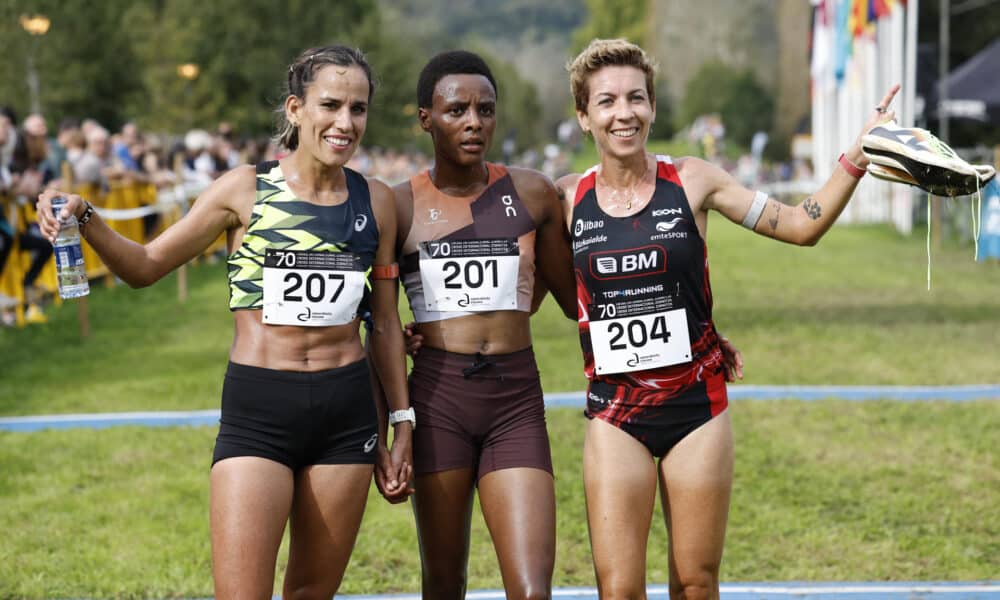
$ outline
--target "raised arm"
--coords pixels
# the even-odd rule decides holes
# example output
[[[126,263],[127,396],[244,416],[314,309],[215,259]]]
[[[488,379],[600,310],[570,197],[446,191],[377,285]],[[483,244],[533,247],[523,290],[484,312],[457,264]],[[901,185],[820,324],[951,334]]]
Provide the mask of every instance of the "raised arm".
[[[240,227],[242,218],[248,218],[250,211],[241,209],[252,205],[255,195],[254,166],[235,168],[214,182],[198,198],[187,215],[145,246],[122,236],[113,230],[94,212],[89,221],[81,230],[84,237],[111,271],[133,288],[148,286],[204,251],[222,232]],[[60,226],[51,209],[52,199],[62,196],[67,198],[67,203],[61,212],[61,219],[67,219],[71,213],[79,219],[86,211],[86,202],[79,196],[49,188],[40,195],[38,205],[39,227],[45,237],[54,242]]]
[[[826,183],[815,193],[796,206],[789,206],[744,187],[722,169],[698,159],[686,159],[681,169],[686,190],[690,181],[694,190],[700,190],[692,200],[693,209],[699,195],[703,198],[701,210],[715,209],[735,223],[740,223],[759,234],[789,243],[806,246],[815,244],[829,230],[848,203],[868,163],[862,152],[860,142],[861,136],[877,124],[893,119],[895,115],[888,107],[899,88],[898,84],[891,88],[873,112],[854,145],[846,151]]]
[[[378,378],[375,397],[380,418],[378,426],[381,439],[386,441],[387,425],[382,417],[392,411],[405,410],[410,407],[405,378],[405,361],[403,337],[398,311],[398,269],[396,265],[396,245],[397,223],[395,202],[392,191],[381,181],[369,180],[372,206],[379,231],[379,242],[375,257],[372,300],[373,325],[369,335],[370,356]],[[395,424],[392,448],[388,456],[382,454],[384,446],[380,446],[380,459],[376,479],[379,488],[388,498],[406,493],[412,461],[412,424],[405,420]],[[396,268],[396,276],[383,271]]]

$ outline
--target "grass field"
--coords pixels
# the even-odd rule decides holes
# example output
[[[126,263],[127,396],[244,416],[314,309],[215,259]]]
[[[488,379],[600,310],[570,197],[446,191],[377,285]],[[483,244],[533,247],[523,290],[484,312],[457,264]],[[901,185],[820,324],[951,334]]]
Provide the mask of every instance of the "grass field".
[[[995,399],[969,403],[741,401],[732,406],[737,445],[735,491],[723,571],[724,581],[841,580],[995,580],[1000,567],[1000,458],[994,448],[1000,424],[1000,403]],[[948,246],[934,257],[934,290],[924,291],[924,251],[921,237],[902,238],[882,227],[835,228],[817,248],[796,249],[758,238],[720,219],[711,220],[709,240],[717,324],[745,352],[748,384],[935,384],[1000,383],[1000,268],[971,262],[971,248]],[[211,595],[207,514],[208,470],[215,428],[127,428],[0,434],[0,597],[189,597]],[[216,407],[231,333],[223,265],[190,269],[191,298],[177,305],[173,277],[147,290],[95,287],[90,299],[93,337],[79,340],[73,305],[49,310],[49,325],[0,333],[0,411],[1,415]],[[414,591],[420,588],[415,533],[408,507],[391,507],[373,493],[343,592]],[[557,478],[558,530],[557,586],[592,585],[579,462],[584,420],[577,409],[556,409],[548,413]],[[548,304],[534,322],[535,346],[546,391],[582,390],[584,386],[574,326]],[[497,564],[482,519],[474,518],[470,587],[500,588]],[[649,581],[666,581],[665,536],[658,511],[649,546]]]

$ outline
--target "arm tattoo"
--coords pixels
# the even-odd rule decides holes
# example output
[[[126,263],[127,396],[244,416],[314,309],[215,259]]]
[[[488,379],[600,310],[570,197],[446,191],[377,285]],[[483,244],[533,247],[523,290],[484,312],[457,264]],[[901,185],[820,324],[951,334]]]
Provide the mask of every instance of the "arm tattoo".
[[[778,225],[781,207],[782,206],[780,202],[775,202],[776,210],[775,215],[769,219],[769,224],[772,230],[772,231],[776,231]]]
[[[818,202],[811,197],[808,197],[803,203],[803,207],[807,214],[812,220],[816,220],[820,218],[822,214],[821,208]]]

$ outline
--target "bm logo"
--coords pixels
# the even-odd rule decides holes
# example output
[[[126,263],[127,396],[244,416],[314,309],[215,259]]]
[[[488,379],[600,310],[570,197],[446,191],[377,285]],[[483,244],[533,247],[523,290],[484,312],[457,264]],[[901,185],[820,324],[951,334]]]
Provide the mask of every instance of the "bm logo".
[[[645,246],[645,247],[596,253],[591,256],[590,267],[591,273],[595,278],[604,280],[625,278],[665,272],[666,264],[666,255],[664,249],[659,246]]]

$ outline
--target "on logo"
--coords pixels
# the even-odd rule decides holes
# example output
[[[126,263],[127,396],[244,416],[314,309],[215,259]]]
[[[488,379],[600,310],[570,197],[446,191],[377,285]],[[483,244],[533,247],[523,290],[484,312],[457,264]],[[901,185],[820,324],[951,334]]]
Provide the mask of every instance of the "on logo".
[[[513,200],[511,195],[505,195],[501,197],[501,201],[505,207],[505,213],[507,217],[516,217],[517,213],[516,209],[513,205]]]

